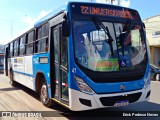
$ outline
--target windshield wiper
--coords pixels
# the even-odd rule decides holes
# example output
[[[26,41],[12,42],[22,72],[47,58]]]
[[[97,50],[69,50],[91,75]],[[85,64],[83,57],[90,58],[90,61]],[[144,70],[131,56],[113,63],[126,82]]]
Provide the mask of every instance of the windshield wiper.
[[[101,21],[100,22],[99,18],[95,17],[93,17],[93,20],[97,28],[98,27],[99,29],[99,26],[102,27],[103,31],[104,30],[108,37],[109,38],[107,42],[109,44],[111,52],[112,57],[114,57],[113,50],[113,44],[112,46],[113,39],[109,32],[109,30],[107,26],[105,27]]]

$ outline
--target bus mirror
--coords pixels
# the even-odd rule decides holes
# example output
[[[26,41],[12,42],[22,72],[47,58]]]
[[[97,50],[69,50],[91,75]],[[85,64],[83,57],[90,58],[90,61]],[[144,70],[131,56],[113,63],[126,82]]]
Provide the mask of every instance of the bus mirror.
[[[143,22],[143,26],[145,30],[145,24]]]
[[[65,21],[63,21],[62,26],[62,34],[64,37],[68,37],[70,33],[70,28],[68,23],[65,19]]]

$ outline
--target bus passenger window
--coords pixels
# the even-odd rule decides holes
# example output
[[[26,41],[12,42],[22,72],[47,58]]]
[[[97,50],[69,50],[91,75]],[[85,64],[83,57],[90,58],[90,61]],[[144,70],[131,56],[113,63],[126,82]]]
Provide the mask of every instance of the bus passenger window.
[[[26,54],[32,54],[33,52],[33,43],[26,45]]]
[[[17,56],[18,54],[18,38],[14,43],[14,56]]]
[[[49,26],[47,22],[46,24],[45,24],[42,26],[38,28],[36,35],[37,35],[36,38],[37,38],[36,45],[36,51],[34,52],[39,53],[44,52],[48,52],[48,40]]]
[[[27,40],[26,45],[26,54],[33,54],[34,44],[34,31],[33,31],[27,34],[26,42]]]
[[[38,30],[37,35],[37,39],[40,39],[42,35],[41,36],[42,32],[42,28],[40,28],[42,27],[38,28],[37,32]]]
[[[48,52],[47,46],[48,46],[48,39],[46,38],[44,39],[40,39],[42,40],[37,41],[37,47],[36,45],[37,49],[37,53],[43,52]],[[46,50],[47,50],[47,51],[46,51]]]
[[[48,36],[49,30],[49,26],[47,22],[46,24],[42,26],[42,27],[41,33],[42,31],[41,36],[42,37]]]
[[[20,40],[19,51],[19,55],[24,55],[25,51],[25,36],[21,37]]]

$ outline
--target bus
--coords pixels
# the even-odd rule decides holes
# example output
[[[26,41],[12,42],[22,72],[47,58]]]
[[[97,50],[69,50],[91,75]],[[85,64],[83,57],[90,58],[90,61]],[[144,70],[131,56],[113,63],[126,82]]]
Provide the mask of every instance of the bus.
[[[3,73],[4,71],[4,53],[0,53],[0,73]]]
[[[0,43],[0,73],[3,73],[4,71],[4,45],[1,45]]]
[[[15,86],[17,82],[37,92],[43,105],[49,107],[57,103],[74,111],[79,111],[110,107],[125,106],[130,104],[149,100],[150,94],[150,73],[149,58],[148,51],[149,53],[148,45],[146,41],[145,27],[137,11],[133,9],[117,6],[99,3],[81,2],[68,2],[67,4],[58,10],[52,12],[35,23],[33,28],[27,31],[10,42],[5,47],[5,74],[9,76],[11,85]]]

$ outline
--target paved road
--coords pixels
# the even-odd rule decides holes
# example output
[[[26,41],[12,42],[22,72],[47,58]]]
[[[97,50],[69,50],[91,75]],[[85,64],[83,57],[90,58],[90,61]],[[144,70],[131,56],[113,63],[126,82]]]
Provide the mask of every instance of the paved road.
[[[88,119],[105,119],[110,120],[117,119],[117,118],[110,118],[105,115],[113,111],[113,113],[117,114],[116,110],[117,111],[122,111],[131,113],[134,111],[148,111],[152,112],[156,111],[155,114],[159,112],[160,114],[160,82],[154,81],[152,81],[151,86],[151,91],[152,89],[150,100],[147,102],[132,104],[128,106],[115,108],[108,108],[96,110],[81,112],[72,112],[67,109],[66,109],[59,105],[57,105],[51,108],[47,108],[42,105],[37,96],[33,91],[21,85],[17,85],[17,87],[12,87],[9,83],[9,79],[2,74],[0,74],[0,111],[18,111],[23,112],[28,111],[29,113],[21,113],[21,115],[28,114],[31,112],[40,111],[49,111],[47,112],[43,112],[42,114],[46,114],[50,116],[56,116],[54,117],[46,117],[42,118],[38,117],[36,118],[32,117],[30,118],[24,117],[23,120],[27,119],[28,120],[36,120],[34,119],[43,120],[62,120],[71,119],[75,120]],[[122,118],[118,118],[119,120],[125,120],[123,119],[132,120],[159,120],[160,118],[160,117],[120,117]],[[0,120],[6,120],[10,119],[20,120],[23,118],[19,117],[12,118],[4,117],[0,117]],[[39,115],[41,115],[40,114],[36,114]],[[89,114],[88,115],[88,116],[85,115]]]

